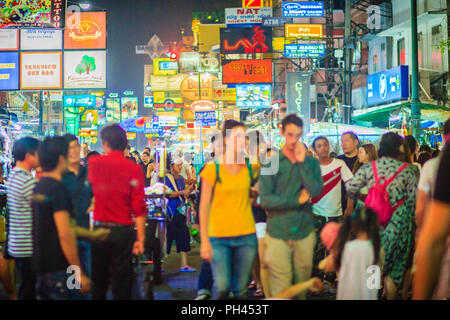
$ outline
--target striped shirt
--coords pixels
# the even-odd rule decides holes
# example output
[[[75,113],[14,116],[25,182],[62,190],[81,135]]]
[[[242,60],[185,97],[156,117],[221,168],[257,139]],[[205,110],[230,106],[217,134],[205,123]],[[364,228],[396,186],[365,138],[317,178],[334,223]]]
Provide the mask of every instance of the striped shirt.
[[[6,187],[7,189],[7,199],[9,227],[8,232],[8,251],[11,256],[17,258],[27,258],[32,257],[33,251],[33,228],[32,230],[33,222],[31,203],[33,192],[36,182],[31,173],[21,168],[14,168],[11,172],[8,179]]]

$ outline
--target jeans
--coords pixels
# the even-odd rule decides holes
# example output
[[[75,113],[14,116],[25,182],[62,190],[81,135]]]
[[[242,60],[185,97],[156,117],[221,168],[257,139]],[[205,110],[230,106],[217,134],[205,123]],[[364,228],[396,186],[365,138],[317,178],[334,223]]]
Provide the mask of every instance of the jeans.
[[[32,258],[14,258],[19,273],[21,281],[19,289],[18,300],[36,300],[36,274],[32,266]]]
[[[234,297],[238,299],[246,299],[247,287],[254,261],[256,257],[257,249],[257,239],[255,234],[233,237],[220,238],[216,237],[210,237],[213,252],[212,267],[214,278],[218,288],[219,299],[228,299],[230,290]]]
[[[201,267],[200,273],[198,281],[198,295],[202,295],[203,294],[211,296],[212,295],[213,277],[212,271],[211,268],[211,264],[205,261],[203,261]]]
[[[37,284],[36,288],[37,290],[38,300],[79,300],[83,298],[78,289],[74,288],[70,288],[68,284],[73,284],[73,274],[67,273],[65,270],[60,272],[54,272],[42,274],[37,274]]]
[[[91,276],[91,245],[90,241],[82,240],[78,240],[77,243],[78,248],[78,252],[82,269],[86,275],[90,278]]]
[[[136,240],[136,232],[132,226],[123,226],[119,227],[112,227],[110,233],[105,241],[96,241],[91,243],[92,255],[92,300],[105,300],[109,284],[111,281],[114,300],[130,300],[132,292],[133,272],[132,251],[134,243]]]

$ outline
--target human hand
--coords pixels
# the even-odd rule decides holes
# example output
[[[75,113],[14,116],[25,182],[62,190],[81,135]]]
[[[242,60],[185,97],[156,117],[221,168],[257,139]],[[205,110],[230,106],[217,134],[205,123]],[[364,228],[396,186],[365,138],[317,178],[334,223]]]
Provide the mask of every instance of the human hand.
[[[210,241],[202,241],[201,244],[200,254],[202,259],[210,263],[212,262],[213,252],[212,247]]]
[[[345,216],[350,216],[352,214],[353,210],[353,208],[349,207],[348,206],[344,212],[344,216],[347,217]]]
[[[306,156],[306,152],[307,150],[302,142],[297,142],[295,148],[294,152],[295,154],[296,161],[301,163],[304,162]]]
[[[82,274],[80,278],[80,282],[79,282],[81,286],[80,287],[80,293],[83,295],[85,295],[90,291],[91,287],[91,281],[86,275]]]
[[[309,289],[313,292],[318,292],[322,290],[323,288],[323,284],[321,280],[318,278],[316,277],[309,280]]]
[[[143,254],[144,252],[144,242],[142,241],[135,241],[135,242],[133,246],[133,255],[138,256]]]
[[[111,232],[110,229],[102,228],[98,228],[92,232],[92,235],[91,240],[96,241],[105,241],[110,233]]]
[[[310,195],[306,189],[302,189],[302,190],[299,197],[299,204],[302,205],[308,202],[310,199],[311,198]]]

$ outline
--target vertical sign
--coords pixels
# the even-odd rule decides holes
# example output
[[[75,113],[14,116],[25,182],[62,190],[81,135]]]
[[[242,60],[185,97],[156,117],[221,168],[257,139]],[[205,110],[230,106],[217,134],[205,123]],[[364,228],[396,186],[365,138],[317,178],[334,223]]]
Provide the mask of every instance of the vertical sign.
[[[294,113],[301,117],[304,123],[304,131],[308,132],[310,128],[310,72],[287,72],[287,113]]]

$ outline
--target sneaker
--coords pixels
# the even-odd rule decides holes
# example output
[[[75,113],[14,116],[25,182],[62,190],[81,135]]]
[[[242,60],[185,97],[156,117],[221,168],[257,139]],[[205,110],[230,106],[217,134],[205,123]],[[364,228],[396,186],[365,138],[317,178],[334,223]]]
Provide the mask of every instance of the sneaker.
[[[184,268],[180,268],[180,272],[196,272],[197,270],[189,266],[188,266]]]
[[[206,294],[201,294],[197,296],[194,300],[207,300],[211,299],[211,296]]]

